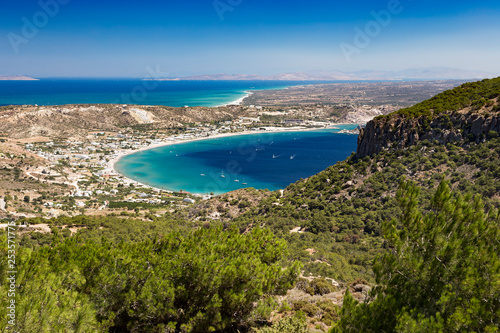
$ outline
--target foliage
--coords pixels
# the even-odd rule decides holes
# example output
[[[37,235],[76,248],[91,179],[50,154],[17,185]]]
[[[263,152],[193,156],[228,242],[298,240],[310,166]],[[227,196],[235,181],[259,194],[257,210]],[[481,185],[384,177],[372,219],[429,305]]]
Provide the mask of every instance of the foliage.
[[[375,257],[383,252],[386,245],[381,236],[381,224],[400,213],[400,208],[394,196],[401,178],[409,178],[421,185],[420,200],[426,204],[432,199],[432,192],[443,178],[449,180],[454,189],[463,193],[470,192],[482,195],[486,208],[500,207],[500,138],[491,138],[480,143],[457,142],[453,144],[437,145],[425,140],[405,149],[382,152],[372,158],[357,159],[351,158],[338,163],[311,177],[288,186],[283,196],[273,193],[243,215],[233,220],[243,233],[249,226],[264,225],[289,243],[290,259],[299,260],[304,264],[305,274],[329,277],[345,282],[360,278],[373,282],[372,264]],[[301,227],[303,233],[291,232],[295,227]],[[311,255],[304,250],[311,248],[315,250]]]
[[[173,231],[161,238],[135,243],[125,243],[113,244],[103,239],[99,243],[91,242],[81,243],[77,236],[60,242],[56,236],[52,245],[19,254],[20,260],[28,263],[19,266],[19,304],[30,304],[27,325],[33,325],[22,332],[37,332],[52,327],[57,331],[77,332],[73,327],[82,327],[79,331],[91,331],[90,327],[100,326],[103,330],[126,332],[155,332],[159,331],[206,332],[234,329],[240,325],[248,325],[255,308],[254,304],[266,295],[283,294],[294,284],[300,268],[298,263],[293,264],[287,269],[283,269],[279,263],[286,254],[286,243],[274,237],[269,230],[257,228],[243,236],[235,229],[208,228],[191,232],[184,236]],[[6,272],[2,270],[2,288],[6,288]],[[43,318],[34,317],[36,311],[43,313]],[[40,293],[33,292],[38,288]]]
[[[88,296],[79,292],[85,281],[83,276],[75,265],[69,265],[64,272],[54,270],[48,258],[38,253],[34,253],[20,246],[16,255],[15,294],[15,327],[17,332],[81,332],[98,331],[99,327],[96,318],[96,312]],[[3,319],[0,323],[0,331],[5,333],[7,325],[7,304],[9,304],[8,291],[12,282],[7,279],[13,275],[7,272],[5,259],[0,272],[0,315]],[[7,248],[5,235],[1,235],[0,252],[3,258],[7,258]]]
[[[145,209],[152,208],[157,208],[161,206],[157,204],[153,204],[142,202],[136,202],[116,201],[112,201],[110,202],[109,203],[109,208],[123,209],[125,208],[129,210],[132,210],[136,208],[141,208]]]
[[[398,194],[398,201],[402,209],[400,217],[384,224],[383,228],[390,250],[376,262],[374,269],[379,287],[374,289],[372,302],[359,304],[346,292],[340,322],[331,332],[491,332],[498,331],[500,320],[500,215],[494,208],[487,212],[480,197],[453,195],[447,182],[443,181],[439,186],[428,208],[424,210],[418,207],[419,188],[410,182],[403,183]]]
[[[407,108],[401,109],[395,113],[403,115],[413,118],[420,116],[427,116],[436,115],[446,111],[456,111],[468,108],[474,110],[478,110],[485,106],[489,106],[488,101],[496,98],[500,96],[500,77],[492,79],[486,79],[481,81],[466,83],[454,89],[448,90],[439,94],[432,98]],[[378,117],[387,119],[392,116],[389,115]]]
[[[69,236],[66,231],[71,227],[76,229],[79,241],[83,243],[89,241],[100,242],[102,238],[112,243],[129,242],[140,242],[149,239],[153,239],[157,235],[161,235],[166,234],[171,231],[189,230],[197,225],[195,224],[188,227],[185,221],[171,218],[169,217],[157,218],[153,221],[147,221],[135,219],[126,219],[112,216],[96,217],[81,215],[72,217],[64,216],[51,219],[32,218],[19,220],[19,223],[24,223],[30,225],[44,223],[51,225],[52,230],[57,232],[59,236],[66,238]],[[49,234],[33,231],[24,235],[20,241],[20,245],[24,247],[33,247],[51,244],[54,234]]]
[[[255,330],[255,333],[310,333],[309,329],[307,328],[307,324],[306,320],[297,316],[292,316],[290,317],[286,317],[277,322],[270,327],[266,327]]]
[[[324,278],[316,278],[309,281],[306,279],[302,278],[297,281],[296,288],[305,292],[311,295],[324,295],[336,291],[336,287],[329,281]]]

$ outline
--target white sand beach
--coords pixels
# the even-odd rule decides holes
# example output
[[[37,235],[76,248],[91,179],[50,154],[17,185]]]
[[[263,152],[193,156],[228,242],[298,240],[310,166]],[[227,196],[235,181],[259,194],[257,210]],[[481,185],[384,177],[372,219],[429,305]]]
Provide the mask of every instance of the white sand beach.
[[[241,105],[244,100],[245,99],[253,94],[253,92],[249,91],[245,91],[246,95],[232,102],[226,104],[218,105],[217,107],[229,106],[234,105]]]

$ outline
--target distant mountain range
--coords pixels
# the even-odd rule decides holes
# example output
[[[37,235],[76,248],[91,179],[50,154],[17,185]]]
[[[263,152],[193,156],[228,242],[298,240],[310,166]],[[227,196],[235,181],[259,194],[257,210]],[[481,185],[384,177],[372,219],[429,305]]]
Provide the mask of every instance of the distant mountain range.
[[[0,75],[0,81],[20,81],[35,80],[39,80],[37,79],[22,75],[14,76],[8,76]]]
[[[173,77],[146,79],[147,80],[171,81],[192,80],[206,81],[229,80],[252,80],[297,81],[327,81],[358,80],[445,80],[449,79],[466,80],[473,80],[498,77],[500,73],[471,70],[465,70],[453,68],[441,67],[432,67],[430,68],[417,68],[398,71],[384,71],[368,70],[348,72],[337,70],[319,71],[321,70],[278,74],[269,76],[254,74],[209,74],[180,77]],[[24,80],[39,80],[25,75],[0,75],[0,81],[5,80],[19,81]]]
[[[410,69],[399,71],[381,71],[369,70],[352,72],[334,71],[312,71],[280,74],[267,76],[252,74],[211,74],[174,78],[156,79],[159,80],[266,80],[301,81],[319,81],[323,80],[327,81],[342,80],[404,80],[412,79],[431,80],[454,79],[475,79],[492,78],[500,75],[500,74],[490,73],[482,71],[465,70],[441,67],[435,67],[431,68],[422,68]]]

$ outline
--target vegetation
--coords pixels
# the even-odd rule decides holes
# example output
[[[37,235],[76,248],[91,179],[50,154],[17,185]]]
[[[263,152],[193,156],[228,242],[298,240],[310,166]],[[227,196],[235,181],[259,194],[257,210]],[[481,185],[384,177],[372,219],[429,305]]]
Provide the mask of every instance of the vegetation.
[[[236,229],[204,228],[184,235],[173,232],[162,237],[142,242],[113,244],[103,239],[100,243],[92,242],[80,243],[78,236],[61,241],[56,237],[51,245],[31,250],[21,247],[17,259],[18,263],[17,300],[17,330],[24,332],[56,331],[61,332],[83,332],[99,330],[141,332],[171,331],[176,332],[203,332],[229,330],[261,318],[255,303],[267,295],[282,294],[292,287],[300,268],[298,263],[291,264],[288,269],[282,269],[280,262],[286,253],[286,244],[272,235],[269,230],[257,228],[243,236]],[[2,303],[7,302],[7,268],[3,260],[0,279]],[[1,251],[5,256],[7,251],[5,237],[2,237]],[[6,307],[2,307],[0,315],[5,318]],[[6,323],[2,321],[0,330],[4,330]]]
[[[496,332],[500,324],[500,213],[500,137],[495,130],[477,142],[466,140],[444,145],[424,140],[413,146],[383,151],[375,156],[357,159],[353,156],[309,178],[290,185],[283,193],[249,190],[232,193],[188,207],[161,213],[158,205],[112,201],[110,207],[133,210],[103,217],[75,216],[50,219],[19,219],[18,224],[46,224],[51,231],[18,231],[16,297],[17,331],[24,332],[253,332],[259,333],[327,331],[333,325],[331,332]],[[500,78],[464,85],[399,113],[412,117],[433,115],[445,111],[482,109],[497,110]],[[39,191],[40,198],[6,192],[3,200],[9,204],[21,201],[28,208],[51,198],[50,191]],[[6,260],[0,263],[0,304],[6,304],[9,284]],[[6,258],[8,249],[4,230],[0,232],[0,253]],[[223,216],[221,221],[208,220],[211,208]],[[14,179],[19,172],[12,168],[2,170]],[[5,318],[7,309],[2,305],[0,315]],[[0,331],[6,330],[6,322],[0,322]]]
[[[402,109],[395,113],[404,115],[412,118],[422,116],[427,116],[436,115],[446,111],[456,111],[469,108],[473,111],[478,110],[484,107],[488,107],[493,105],[492,101],[500,96],[500,77],[492,79],[486,79],[481,81],[468,83],[462,85],[454,89],[448,90],[439,94],[434,97],[410,107]],[[492,111],[500,111],[500,106],[498,102]],[[389,115],[379,117],[389,119]]]
[[[298,317],[286,317],[279,321],[271,327],[262,328],[257,330],[256,329],[256,333],[280,333],[284,332],[293,333],[308,333],[309,331],[305,318],[301,318],[297,316]]]
[[[250,226],[264,225],[289,243],[291,260],[300,260],[304,263],[305,274],[319,275],[346,282],[361,278],[375,283],[372,268],[373,261],[378,254],[382,254],[387,246],[382,237],[381,224],[400,213],[400,209],[394,195],[402,178],[409,178],[423,187],[419,199],[424,203],[430,202],[433,192],[444,176],[454,189],[463,193],[469,192],[481,195],[487,208],[500,207],[498,197],[500,193],[500,139],[493,138],[480,144],[459,142],[440,147],[426,140],[406,149],[394,151],[384,151],[373,158],[356,159],[351,158],[330,167],[314,176],[291,185],[285,190],[283,198],[277,191],[273,193],[243,215],[233,220],[243,232]],[[303,233],[291,232],[298,227],[302,228]],[[315,249],[311,254],[305,249]]]
[[[497,332],[500,321],[500,242],[500,215],[497,209],[486,211],[480,197],[453,195],[447,182],[442,181],[427,209],[418,208],[419,189],[411,181],[403,184],[397,197],[403,213],[397,218],[383,224],[384,234],[390,250],[377,260],[374,266],[378,287],[373,290],[371,301],[359,304],[347,293],[345,297],[340,321],[331,332]]]

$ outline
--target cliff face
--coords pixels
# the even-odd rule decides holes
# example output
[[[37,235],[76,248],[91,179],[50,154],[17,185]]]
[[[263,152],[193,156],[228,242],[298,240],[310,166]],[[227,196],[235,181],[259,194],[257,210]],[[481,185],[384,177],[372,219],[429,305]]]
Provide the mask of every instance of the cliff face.
[[[390,118],[375,119],[369,122],[364,129],[362,129],[358,138],[358,143],[356,157],[359,158],[376,154],[385,149],[399,149],[416,144],[419,141],[426,140],[439,142],[440,144],[467,139],[478,142],[485,138],[492,130],[500,134],[500,113],[491,114],[465,113],[454,112],[452,113],[445,113],[431,119],[424,116],[413,118],[409,118],[403,115],[397,114],[392,114]]]

